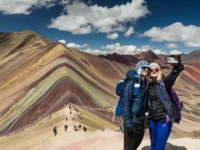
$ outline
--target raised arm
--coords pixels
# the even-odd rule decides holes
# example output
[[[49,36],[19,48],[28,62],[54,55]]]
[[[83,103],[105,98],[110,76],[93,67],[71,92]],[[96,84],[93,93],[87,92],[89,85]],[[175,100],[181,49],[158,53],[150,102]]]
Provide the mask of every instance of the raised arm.
[[[123,98],[122,102],[123,110],[122,108],[123,113],[123,117],[124,123],[126,127],[131,127],[133,126],[132,115],[132,111],[133,97],[134,81],[135,80],[128,80],[125,85],[123,93]]]
[[[177,64],[176,66],[174,66],[172,70],[166,77],[163,81],[165,85],[166,89],[170,89],[174,84],[180,72],[182,72],[184,69],[184,65],[181,63]]]

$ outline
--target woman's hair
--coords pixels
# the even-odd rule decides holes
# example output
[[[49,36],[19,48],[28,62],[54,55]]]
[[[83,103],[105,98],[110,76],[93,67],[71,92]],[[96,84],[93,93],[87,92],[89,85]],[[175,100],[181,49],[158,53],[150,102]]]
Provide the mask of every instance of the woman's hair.
[[[163,78],[162,70],[160,68],[158,75],[156,79],[156,81],[160,82]]]
[[[150,77],[150,82],[152,82],[150,83],[155,82],[155,80],[158,82],[159,82],[164,78],[163,74],[161,70],[159,70],[158,77],[157,75],[156,79],[151,78],[153,77]]]
[[[159,70],[158,75],[156,79],[157,82],[159,82],[164,78],[160,65],[158,63],[152,62],[154,63],[150,63],[150,67],[152,68],[153,67],[157,67]],[[150,77],[150,82],[155,82],[155,80],[151,78]]]

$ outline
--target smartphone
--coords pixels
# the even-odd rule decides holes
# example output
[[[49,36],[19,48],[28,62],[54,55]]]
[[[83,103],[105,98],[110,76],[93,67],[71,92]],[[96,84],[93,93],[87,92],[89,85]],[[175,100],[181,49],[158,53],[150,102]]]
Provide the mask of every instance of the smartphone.
[[[177,64],[181,62],[180,57],[180,55],[169,55],[171,56],[166,56],[165,59],[165,63],[168,64]]]

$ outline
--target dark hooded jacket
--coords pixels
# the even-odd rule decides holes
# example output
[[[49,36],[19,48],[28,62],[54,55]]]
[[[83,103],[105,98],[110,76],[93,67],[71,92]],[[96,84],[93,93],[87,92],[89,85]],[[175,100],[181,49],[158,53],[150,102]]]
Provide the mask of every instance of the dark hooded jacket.
[[[175,66],[167,77],[163,79],[163,82],[165,86],[165,88],[163,88],[163,87],[160,83],[156,82],[151,83],[149,87],[148,93],[149,107],[149,111],[150,119],[157,121],[165,121],[166,119],[166,115],[168,115],[170,120],[172,121],[174,120],[177,113],[176,112],[177,110],[175,106],[172,102],[167,91],[171,89],[171,88],[174,84],[176,79],[181,71],[183,71],[184,67],[183,64],[178,64],[180,65]]]
[[[147,83],[134,78],[134,74],[136,74],[137,73],[133,70],[131,70],[127,72],[126,76],[127,80],[124,87],[122,104],[123,112],[123,118],[125,126],[130,127],[131,127],[135,124],[133,123],[141,123],[143,122],[138,122],[135,120],[133,120],[133,116],[136,117],[142,117],[147,110],[148,104],[147,100],[147,96],[146,92],[144,93]],[[136,87],[135,84],[139,84],[140,86],[141,87]]]

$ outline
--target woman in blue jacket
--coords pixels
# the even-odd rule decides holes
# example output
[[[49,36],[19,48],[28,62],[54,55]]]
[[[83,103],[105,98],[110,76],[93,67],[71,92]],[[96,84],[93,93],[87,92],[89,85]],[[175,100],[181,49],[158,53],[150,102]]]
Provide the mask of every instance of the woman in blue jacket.
[[[172,129],[172,123],[177,111],[168,94],[167,91],[169,89],[174,85],[175,81],[178,76],[180,72],[184,70],[184,65],[181,63],[175,65],[169,75],[164,78],[163,74],[162,74],[160,65],[156,63],[151,63],[150,65],[151,69],[150,76],[151,77],[149,87],[148,93],[149,107],[150,127],[150,128],[151,150],[165,150],[165,148],[167,141]],[[165,88],[161,87],[160,82],[161,81],[163,81]]]
[[[150,68],[148,62],[144,60],[141,61],[136,64],[136,71],[132,70],[128,71],[126,75],[126,82],[124,86],[123,94],[122,99],[122,109],[124,125],[124,150],[136,150],[137,148],[140,144],[144,136],[144,114],[147,110],[148,104],[146,91],[148,83],[149,75]],[[135,78],[135,75],[139,76],[139,78]]]

